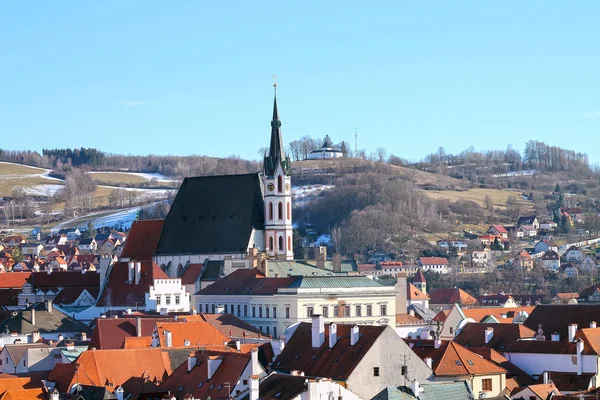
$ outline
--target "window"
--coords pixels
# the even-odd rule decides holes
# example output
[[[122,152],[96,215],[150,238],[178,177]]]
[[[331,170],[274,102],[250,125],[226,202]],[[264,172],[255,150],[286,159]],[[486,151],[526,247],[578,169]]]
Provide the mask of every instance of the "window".
[[[279,245],[278,250],[283,251],[285,251],[284,246],[284,241],[283,236],[279,236],[278,245]]]
[[[492,391],[492,379],[482,379],[482,390],[485,391]]]
[[[262,318],[263,316],[263,307],[261,306],[259,306],[259,318]]]
[[[241,306],[239,303],[237,306],[237,316],[241,316]]]
[[[280,175],[278,176],[277,185],[278,191],[279,193],[283,192],[283,185],[282,176]]]
[[[380,368],[378,367],[374,367],[373,370],[373,376],[377,376],[376,377],[380,376]]]
[[[277,318],[277,309],[274,305],[273,308],[273,318]]]
[[[244,304],[244,317],[248,317],[248,305],[246,304]]]
[[[372,316],[372,307],[371,305],[367,305],[366,310],[367,317],[368,316]]]
[[[0,360],[0,365],[2,365],[2,361],[3,362],[1,358]]]
[[[256,307],[254,306],[252,306],[252,318],[256,318]]]
[[[327,306],[323,306],[322,309],[322,314],[324,318],[328,318],[328,311],[329,307]]]
[[[226,304],[224,304],[224,313],[227,314],[228,312],[228,305]]]
[[[452,334],[453,334],[453,327],[449,327],[449,333]]]
[[[290,220],[291,220],[291,203],[288,202],[287,205],[287,219]]]
[[[23,360],[23,367],[27,367],[27,363],[26,360]]]
[[[276,338],[277,338],[277,328],[275,325],[273,328],[273,337]]]
[[[334,306],[333,316],[335,317],[339,317],[339,306]]]
[[[342,316],[346,317],[350,317],[350,307],[351,306],[348,305],[344,306],[344,315]]]
[[[381,305],[380,308],[380,315],[382,316],[386,316],[387,314],[387,306],[385,305]]]
[[[242,382],[243,385],[248,385],[248,380],[244,379]]]
[[[284,203],[280,202],[278,204],[278,218],[279,220],[283,220],[283,204]]]
[[[216,304],[212,304],[212,314],[215,314],[216,312]]]
[[[169,295],[165,295],[165,303],[166,305],[170,305],[171,301],[171,296]]]
[[[268,306],[266,306],[265,309],[265,317],[268,318],[270,317],[270,310]]]
[[[362,307],[361,305],[357,305],[356,308],[356,316],[360,317],[362,314]]]
[[[274,240],[272,236],[270,237],[269,238],[269,249],[271,250],[275,250],[274,247]]]
[[[270,326],[267,326],[265,327],[267,335],[270,335]]]
[[[161,304],[161,297],[160,295],[156,297],[156,304],[159,305]]]
[[[273,220],[273,203],[271,202],[269,202],[269,210],[268,212],[269,220]]]
[[[289,320],[290,316],[290,310],[289,306],[286,306],[286,318],[288,318]]]
[[[314,313],[314,308],[312,307],[307,307],[307,317],[312,317]]]

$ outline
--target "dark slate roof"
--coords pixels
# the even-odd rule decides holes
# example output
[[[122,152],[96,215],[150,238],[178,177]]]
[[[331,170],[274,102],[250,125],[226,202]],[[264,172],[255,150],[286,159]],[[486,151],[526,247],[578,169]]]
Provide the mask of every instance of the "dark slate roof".
[[[100,287],[100,273],[93,271],[88,271],[84,273],[77,271],[55,271],[50,273],[44,272],[33,272],[29,279],[34,288],[83,287]]]
[[[88,330],[87,325],[72,319],[54,307],[51,312],[47,310],[45,303],[40,303],[18,312],[9,319],[5,320],[0,326],[0,332],[14,332],[24,334],[30,334],[37,329],[40,333],[61,332],[79,332]],[[35,325],[32,324],[32,309],[35,308]]]
[[[246,251],[253,228],[259,230],[264,230],[264,206],[259,173],[231,175],[185,178],[177,194],[164,224],[155,254],[159,255],[180,254],[240,253]]]
[[[600,304],[590,305],[576,305],[554,304],[550,305],[537,305],[523,324],[534,331],[538,330],[540,324],[547,338],[553,333],[559,333],[561,339],[567,338],[568,332],[568,326],[573,323],[578,324],[578,328],[588,328],[591,321],[597,321],[600,316]]]
[[[74,394],[69,394],[64,397],[65,400],[78,400],[82,398],[86,400],[110,400],[117,399],[117,397],[107,389],[104,387],[84,385],[79,385],[80,390],[73,393]]]
[[[279,374],[273,373],[260,382],[259,388],[260,398],[263,399],[268,399],[289,400],[297,398],[302,393],[308,390],[307,379],[302,376],[296,376]],[[250,397],[247,394],[239,400],[246,400]]]
[[[528,216],[523,216],[519,217],[517,224],[518,226],[525,225],[529,225],[533,224],[533,223],[536,218],[536,216],[535,215],[532,215]]]
[[[202,272],[201,281],[216,281],[220,277],[224,267],[224,260],[208,260],[205,267]]]

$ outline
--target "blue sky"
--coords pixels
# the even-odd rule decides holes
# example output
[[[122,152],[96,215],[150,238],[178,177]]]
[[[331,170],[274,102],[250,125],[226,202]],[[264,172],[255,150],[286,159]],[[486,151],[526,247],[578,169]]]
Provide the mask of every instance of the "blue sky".
[[[199,154],[258,158],[257,149],[268,144],[272,101],[272,74],[278,74],[278,98],[285,142],[307,135],[353,142],[355,126],[359,131],[359,147],[371,151],[380,146],[406,159],[418,159],[442,146],[449,152],[458,152],[471,145],[478,149],[503,149],[509,144],[522,151],[527,140],[534,139],[588,153],[593,161],[600,161],[600,1],[375,1],[368,7],[364,1],[291,2],[205,1],[39,1],[8,1],[0,3],[0,148],[40,150],[45,147],[95,147],[108,152],[130,154]]]

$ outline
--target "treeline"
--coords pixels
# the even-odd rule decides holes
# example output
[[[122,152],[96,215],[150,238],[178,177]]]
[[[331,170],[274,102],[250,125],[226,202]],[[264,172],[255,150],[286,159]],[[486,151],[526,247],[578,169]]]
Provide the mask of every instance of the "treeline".
[[[82,148],[78,149],[42,149],[42,157],[47,157],[54,163],[66,164],[71,166],[78,167],[85,165],[96,168],[102,165],[103,159],[105,158],[105,154],[94,148]]]
[[[547,171],[561,171],[590,172],[589,160],[587,154],[565,149],[555,146],[551,146],[541,142],[532,140],[527,142],[524,154],[524,159],[525,165],[529,168],[537,169]]]

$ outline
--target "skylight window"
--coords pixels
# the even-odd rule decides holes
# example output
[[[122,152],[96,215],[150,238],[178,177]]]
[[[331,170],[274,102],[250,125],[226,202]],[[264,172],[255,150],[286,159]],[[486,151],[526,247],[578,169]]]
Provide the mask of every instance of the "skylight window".
[[[276,393],[274,397],[277,398],[279,398],[280,397],[282,393]]]
[[[471,360],[467,360],[467,361],[470,365],[474,365],[473,361]]]
[[[295,359],[298,359],[299,357],[299,355],[297,355],[296,354]]]
[[[316,355],[312,357],[312,360],[316,360],[317,356]]]
[[[201,388],[203,386],[203,382],[201,382],[198,384],[198,388]]]
[[[462,365],[461,361],[457,360],[455,362],[457,366],[462,366]]]
[[[334,363],[337,363],[339,360],[339,358],[336,358],[334,361]]]
[[[180,392],[183,390],[184,386],[181,386],[179,389]]]
[[[209,389],[213,389],[215,385],[216,384],[212,384],[209,388]]]

